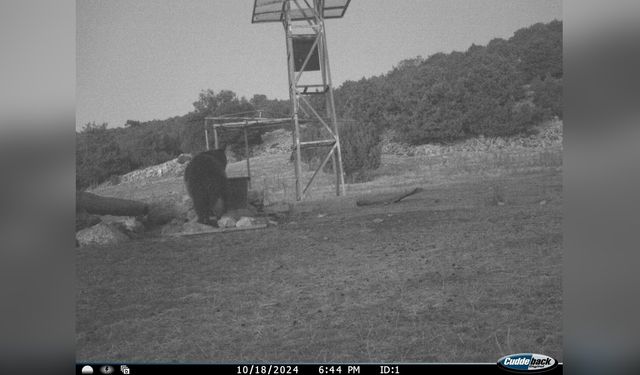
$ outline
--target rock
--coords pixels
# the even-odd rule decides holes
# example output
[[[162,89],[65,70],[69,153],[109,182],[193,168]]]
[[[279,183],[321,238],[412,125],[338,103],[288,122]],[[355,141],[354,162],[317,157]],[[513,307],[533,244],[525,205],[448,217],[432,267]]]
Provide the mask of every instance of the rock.
[[[268,224],[273,226],[277,226],[278,224],[277,222],[272,220],[268,220]]]
[[[115,225],[121,229],[127,231],[135,233],[142,233],[144,230],[144,225],[134,217],[130,216],[122,216],[104,215],[100,217],[102,222]]]
[[[192,158],[193,157],[189,154],[182,154],[181,155],[180,154],[176,160],[178,162],[176,163],[183,164],[190,161]]]
[[[318,218],[322,218],[326,216],[326,214],[321,213],[317,215]]]
[[[251,206],[246,207],[248,208],[242,208],[226,212],[224,216],[228,216],[234,219],[234,220],[238,220],[243,217],[252,217],[256,216],[257,212],[255,208]]]
[[[224,216],[217,221],[219,228],[232,228],[236,226],[236,221],[232,218],[228,216]]]
[[[544,205],[548,202],[545,200],[543,200],[539,202],[540,205]]]
[[[120,231],[116,226],[101,222],[89,228],[83,229],[76,233],[76,238],[80,246],[95,245],[111,245],[125,242],[129,240],[128,236]]]
[[[235,225],[237,228],[250,227],[254,226],[254,221],[252,218],[248,217],[241,217],[236,223],[236,225]]]
[[[378,224],[383,222],[385,220],[378,218],[374,219],[373,218],[373,222]]]

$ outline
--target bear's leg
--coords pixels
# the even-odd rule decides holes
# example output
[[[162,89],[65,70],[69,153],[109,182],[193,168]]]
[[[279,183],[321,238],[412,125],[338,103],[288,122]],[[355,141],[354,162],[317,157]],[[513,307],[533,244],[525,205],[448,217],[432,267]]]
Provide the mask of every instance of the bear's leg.
[[[193,205],[198,218],[197,222],[203,224],[210,225],[211,223],[209,218],[210,214],[210,208],[209,197],[205,194],[196,194],[193,198]]]
[[[215,197],[211,197],[209,202],[210,206],[210,215],[215,216],[215,220],[209,225],[211,225],[215,227],[218,227],[217,220],[218,220],[223,216],[218,212],[217,207],[217,198]]]
[[[227,181],[223,181],[211,191],[211,205],[212,211],[216,216],[219,220],[226,212],[226,191],[224,187]]]

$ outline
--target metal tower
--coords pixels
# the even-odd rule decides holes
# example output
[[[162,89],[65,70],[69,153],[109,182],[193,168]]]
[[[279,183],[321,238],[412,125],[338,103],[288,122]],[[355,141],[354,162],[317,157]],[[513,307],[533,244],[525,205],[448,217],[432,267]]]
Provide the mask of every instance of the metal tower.
[[[255,0],[252,18],[252,23],[272,22],[282,22],[286,39],[289,89],[292,112],[293,146],[295,166],[295,177],[296,199],[302,200],[318,172],[323,169],[331,157],[336,177],[336,195],[345,195],[342,159],[329,62],[325,32],[324,19],[342,18],[351,0]],[[320,147],[327,150],[326,155],[304,188],[301,190],[301,149],[309,147]],[[325,129],[328,139],[301,140],[301,128],[302,122],[311,126],[320,126]],[[323,102],[325,115],[321,115],[322,110],[313,107]],[[321,100],[311,100],[311,95],[319,96]]]

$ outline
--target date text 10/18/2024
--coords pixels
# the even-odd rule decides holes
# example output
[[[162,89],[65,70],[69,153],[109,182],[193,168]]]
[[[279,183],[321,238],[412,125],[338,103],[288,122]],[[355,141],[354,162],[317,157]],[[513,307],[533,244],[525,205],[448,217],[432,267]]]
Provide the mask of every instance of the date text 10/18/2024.
[[[297,365],[245,365],[241,366],[237,366],[237,375],[282,375],[297,374],[299,373],[299,369]],[[332,375],[336,374],[340,375],[355,374],[353,375],[361,374],[361,369],[359,365],[317,365],[317,373],[321,375]],[[399,374],[399,366],[394,366],[381,365],[375,366],[380,371],[377,373],[384,375],[395,375]]]

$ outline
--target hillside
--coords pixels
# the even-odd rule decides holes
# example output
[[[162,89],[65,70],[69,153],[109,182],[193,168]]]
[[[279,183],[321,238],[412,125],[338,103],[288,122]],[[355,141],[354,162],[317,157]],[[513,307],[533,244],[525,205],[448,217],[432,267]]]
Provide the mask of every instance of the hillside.
[[[373,139],[391,135],[391,140],[408,145],[425,145],[427,149],[444,144],[481,137],[499,137],[531,134],[536,126],[555,117],[562,118],[562,22],[554,21],[547,24],[536,24],[519,30],[509,39],[494,39],[485,46],[472,45],[465,52],[437,53],[426,58],[418,57],[402,60],[390,72],[356,81],[347,81],[335,89],[336,111],[340,118],[353,120],[358,126],[376,130]],[[204,150],[204,117],[243,113],[248,114],[260,112],[265,116],[280,117],[289,115],[290,107],[287,100],[270,99],[258,93],[248,100],[229,90],[205,90],[199,94],[191,113],[166,119],[144,122],[128,120],[124,128],[111,128],[106,124],[89,123],[76,136],[76,185],[79,190],[99,184],[112,176],[168,161],[182,154]],[[233,155],[242,156],[242,136],[228,134],[222,137]],[[264,148],[264,130],[250,133],[250,144]],[[322,103],[315,103],[318,109],[322,112]]]
[[[424,145],[414,146],[385,140],[383,147],[382,165],[375,173],[371,182],[348,185],[348,194],[359,194],[371,192],[383,192],[405,186],[434,185],[464,179],[532,172],[551,169],[556,170],[562,166],[562,144],[563,138],[561,121],[550,121],[539,127],[534,135],[503,137],[480,137],[446,145]],[[253,147],[251,153],[252,189],[265,191],[267,198],[273,201],[295,201],[293,164],[289,160],[290,153],[288,144],[291,138],[290,132],[279,129],[265,134],[263,144]],[[161,200],[179,201],[186,195],[182,177],[186,163],[180,164],[177,159],[122,175],[116,184],[106,182],[90,191],[102,195],[151,202]],[[313,200],[334,196],[334,174],[320,173],[317,180],[310,190],[309,199]],[[246,176],[246,162],[241,160],[229,163],[227,170],[229,177]],[[303,171],[305,181],[310,177],[314,170],[307,166]]]

